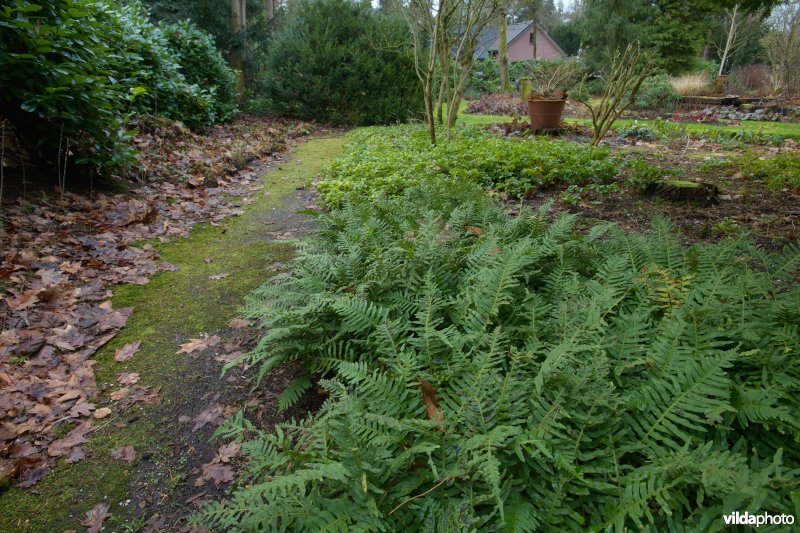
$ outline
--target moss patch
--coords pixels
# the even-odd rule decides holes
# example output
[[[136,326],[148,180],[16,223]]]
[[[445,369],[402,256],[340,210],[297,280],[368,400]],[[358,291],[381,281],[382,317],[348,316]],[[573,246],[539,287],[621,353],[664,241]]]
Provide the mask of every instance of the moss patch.
[[[274,241],[268,234],[274,222],[294,215],[293,209],[286,207],[288,197],[300,185],[308,185],[319,172],[322,165],[340,151],[344,137],[317,138],[299,146],[288,163],[266,173],[263,179],[264,188],[246,208],[243,216],[232,218],[220,226],[198,225],[190,237],[158,246],[163,260],[179,266],[177,271],[158,274],[145,286],[123,285],[114,288],[113,306],[136,308],[126,328],[96,356],[98,362],[95,368],[98,384],[110,391],[118,389],[116,377],[119,372],[138,372],[141,376],[140,384],[159,389],[167,406],[183,395],[192,395],[192,382],[201,376],[185,372],[185,356],[174,355],[180,344],[201,333],[221,330],[236,313],[245,295],[276,272],[273,264],[291,258],[292,246]],[[136,473],[135,466],[109,458],[110,451],[123,445],[134,445],[138,457],[156,455],[166,444],[159,440],[164,430],[153,406],[139,403],[120,415],[94,422],[100,428],[85,446],[88,458],[74,465],[60,464],[37,485],[27,490],[12,489],[0,496],[0,531],[62,531],[66,529],[81,529],[79,522],[95,504],[105,501],[110,502],[112,516],[106,527],[121,531],[138,529],[143,524],[134,518],[136,510],[127,505]],[[137,340],[142,341],[141,351],[124,364],[113,361],[114,349]],[[211,280],[208,276],[227,273],[225,279]],[[175,421],[175,432],[183,430]],[[197,365],[198,372],[204,372],[203,365]]]

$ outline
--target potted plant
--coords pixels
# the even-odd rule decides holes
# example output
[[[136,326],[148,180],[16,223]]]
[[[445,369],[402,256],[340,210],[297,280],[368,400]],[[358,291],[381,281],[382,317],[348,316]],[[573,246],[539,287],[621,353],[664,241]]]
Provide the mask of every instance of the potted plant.
[[[540,62],[535,69],[527,79],[525,84],[530,88],[525,96],[528,104],[532,131],[538,131],[559,129],[567,97],[567,91],[575,82],[580,73],[580,65],[574,61],[566,60],[558,61]]]

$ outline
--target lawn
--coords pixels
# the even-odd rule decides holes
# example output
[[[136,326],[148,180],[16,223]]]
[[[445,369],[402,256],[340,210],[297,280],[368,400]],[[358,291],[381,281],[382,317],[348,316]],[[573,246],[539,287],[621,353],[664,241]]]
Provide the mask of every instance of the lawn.
[[[687,131],[695,133],[708,132],[729,132],[734,133],[744,131],[769,135],[777,135],[796,140],[800,140],[800,123],[753,121],[743,121],[741,125],[702,124],[696,123],[686,123]],[[463,101],[459,107],[459,117],[457,123],[462,125],[479,124],[488,124],[509,121],[511,117],[498,115],[481,115],[464,113],[468,102]],[[616,122],[615,126],[620,127],[629,126],[635,122],[644,125],[654,122],[653,120],[644,120],[622,119]],[[590,125],[592,120],[586,118],[567,118],[565,122]]]

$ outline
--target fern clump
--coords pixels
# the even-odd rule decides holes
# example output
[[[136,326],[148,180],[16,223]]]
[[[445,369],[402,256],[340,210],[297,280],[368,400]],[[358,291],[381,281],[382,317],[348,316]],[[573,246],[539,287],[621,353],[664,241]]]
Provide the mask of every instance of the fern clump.
[[[324,201],[331,206],[342,206],[350,196],[399,196],[408,188],[432,181],[455,183],[465,179],[513,196],[520,196],[538,187],[599,184],[611,182],[618,173],[619,165],[607,148],[599,148],[577,143],[543,138],[522,140],[506,139],[479,127],[456,129],[450,141],[432,146],[425,128],[405,125],[386,128],[366,128],[351,134],[345,153],[330,164],[325,173],[326,178],[318,186]]]
[[[608,224],[579,235],[570,214],[551,219],[546,209],[521,211],[513,217],[470,185],[451,187],[440,182],[406,190],[403,196],[353,202],[322,217],[318,237],[302,246],[290,272],[277,284],[267,284],[253,295],[247,312],[266,326],[266,335],[247,359],[265,372],[286,359],[301,359],[309,372],[282,397],[287,406],[318,377],[329,396],[316,415],[263,432],[240,415],[223,427],[222,434],[240,439],[249,458],[249,480],[225,502],[205,506],[200,518],[219,530],[453,531],[690,530],[722,529],[722,514],[739,511],[797,514],[800,429],[796,415],[800,388],[800,290],[795,286],[800,248],[772,256],[740,240],[683,248],[665,220],[656,220],[649,234],[631,236]]]

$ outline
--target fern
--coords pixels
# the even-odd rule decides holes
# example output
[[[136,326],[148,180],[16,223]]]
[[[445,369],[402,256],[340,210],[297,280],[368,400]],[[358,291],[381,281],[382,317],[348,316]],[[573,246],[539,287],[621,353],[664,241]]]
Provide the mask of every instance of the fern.
[[[572,216],[549,218],[545,210],[521,209],[513,218],[475,189],[454,190],[434,181],[404,195],[350,203],[321,217],[317,238],[303,245],[287,276],[254,292],[246,312],[268,328],[248,360],[265,373],[283,361],[298,360],[329,394],[322,408],[306,420],[281,424],[267,433],[239,415],[222,427],[220,435],[241,440],[248,459],[248,479],[223,503],[204,507],[199,518],[219,530],[440,531],[721,530],[721,516],[736,509],[792,514],[800,477],[800,342],[800,289],[790,282],[798,269],[796,248],[780,256],[761,253],[744,240],[683,248],[666,220],[656,220],[650,233],[632,236],[608,224],[577,234]],[[281,395],[281,408],[289,405],[313,384],[309,378],[299,378]]]

